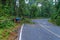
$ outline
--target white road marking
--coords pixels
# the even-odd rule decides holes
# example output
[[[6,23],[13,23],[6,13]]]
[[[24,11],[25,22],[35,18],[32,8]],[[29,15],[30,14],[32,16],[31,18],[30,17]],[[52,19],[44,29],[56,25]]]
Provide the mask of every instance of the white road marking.
[[[47,25],[43,25],[38,22],[39,26],[40,26],[46,30],[59,38],[60,38],[60,35],[57,34],[48,29],[49,28],[43,27]]]
[[[22,35],[22,32],[24,24],[21,26],[21,28],[19,38],[19,40],[23,40],[21,39]]]

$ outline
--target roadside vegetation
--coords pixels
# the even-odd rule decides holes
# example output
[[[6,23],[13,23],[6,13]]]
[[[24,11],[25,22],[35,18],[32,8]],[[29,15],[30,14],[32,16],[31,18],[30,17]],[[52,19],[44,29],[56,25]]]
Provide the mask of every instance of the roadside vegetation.
[[[53,11],[54,10],[53,14],[51,16],[51,22],[55,24],[60,25],[60,0],[57,0],[59,1],[55,3],[54,7]]]
[[[8,40],[9,38],[8,37],[10,37],[11,33],[13,34],[16,33],[16,31],[19,27],[16,26],[21,26],[21,24],[23,24],[23,23],[30,23],[33,24],[33,22],[31,21],[31,19],[37,19],[37,18],[50,18],[50,22],[58,25],[60,25],[60,0],[54,2],[52,0],[35,0],[34,2],[33,0],[30,0],[30,2],[29,3],[26,3],[24,0],[19,0],[19,6],[16,6],[16,0],[0,0],[0,40]],[[21,20],[20,20],[20,23],[16,23],[14,20],[15,18],[19,17]],[[18,25],[17,24],[18,24]],[[17,28],[17,29],[16,28]],[[13,33],[12,32],[13,32]]]

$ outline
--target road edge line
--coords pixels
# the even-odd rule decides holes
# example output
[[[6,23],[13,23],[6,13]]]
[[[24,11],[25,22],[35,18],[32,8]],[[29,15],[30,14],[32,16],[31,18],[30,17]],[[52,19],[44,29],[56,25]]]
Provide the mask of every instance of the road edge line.
[[[21,40],[22,34],[22,32],[24,24],[22,24],[21,29],[19,33],[19,39],[17,40]]]

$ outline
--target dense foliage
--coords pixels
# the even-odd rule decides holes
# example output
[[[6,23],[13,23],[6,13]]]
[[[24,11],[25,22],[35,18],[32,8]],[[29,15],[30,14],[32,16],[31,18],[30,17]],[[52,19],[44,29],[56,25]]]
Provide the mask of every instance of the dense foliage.
[[[32,23],[30,22],[30,19],[27,18],[41,18],[44,17],[44,18],[50,18],[51,20],[50,21],[58,25],[60,25],[60,0],[58,0],[58,2],[55,2],[55,4],[53,4],[53,0],[30,0],[30,2],[27,4],[25,3],[25,0],[19,0],[19,7],[16,6],[16,0],[0,0],[0,33],[1,35],[0,35],[0,40],[2,39],[2,40],[5,40],[5,38],[7,39],[8,36],[7,35],[9,34],[9,31],[8,31],[11,28],[12,29],[12,27],[14,27],[16,24],[12,21],[13,18],[18,17],[22,18],[23,21],[21,22],[26,23],[27,22],[27,23]],[[4,32],[4,30],[9,29],[7,30],[8,32],[5,31],[6,33],[2,34]],[[38,7],[38,3],[40,3],[41,5],[40,7]],[[9,20],[10,18],[11,20]],[[4,35],[5,34],[5,35]],[[5,37],[5,38],[4,37]]]
[[[2,21],[4,22],[0,22],[0,28],[7,28],[14,27],[14,22],[6,20]]]
[[[51,17],[52,22],[57,23],[55,24],[60,25],[60,0],[57,1],[59,2],[55,4],[57,5],[54,5],[55,10]],[[54,9],[53,8],[53,10],[54,10]]]
[[[38,9],[39,8],[35,5],[31,5],[30,13],[30,17],[33,18],[35,18],[39,16]]]
[[[11,19],[10,18],[12,15],[15,16],[13,15],[15,11],[13,10],[15,9],[14,6],[14,0],[13,1],[9,0],[0,0],[0,28],[3,28],[4,26],[7,27],[9,27],[11,25],[12,27],[12,24],[10,24],[11,20],[9,23],[7,19]],[[5,22],[5,20],[6,20],[6,21]],[[8,25],[9,25],[9,26],[8,26]]]
[[[25,17],[33,18],[40,17],[51,17],[52,21],[56,21],[56,23],[58,23],[57,20],[59,21],[60,19],[60,1],[59,0],[57,1],[59,2],[54,5],[53,4],[52,2],[54,1],[46,0],[37,0],[33,1],[35,0],[31,1],[32,3],[34,1],[35,2],[31,4],[31,3],[26,4],[24,0],[19,0],[19,9],[16,5],[16,0],[0,0],[0,17],[2,16],[6,17],[4,16],[8,17],[12,16]],[[39,4],[37,3],[41,3],[42,6],[40,7],[36,6]],[[60,24],[60,23],[59,22],[59,24]]]
[[[60,1],[58,0],[58,3],[55,3],[55,5],[53,5],[53,1],[49,0],[37,0],[33,1],[35,0],[29,2],[27,5],[24,0],[19,0],[19,9],[16,5],[16,0],[0,0],[0,18],[2,16],[6,17],[4,16],[8,17],[13,16],[24,17],[35,18],[39,17],[43,17],[48,18],[46,17],[51,17],[52,21],[54,21],[58,24],[59,23],[60,24],[59,22],[56,22],[60,20]],[[40,7],[36,6],[39,4],[37,3],[41,3],[42,6]],[[32,4],[30,3],[33,2]]]

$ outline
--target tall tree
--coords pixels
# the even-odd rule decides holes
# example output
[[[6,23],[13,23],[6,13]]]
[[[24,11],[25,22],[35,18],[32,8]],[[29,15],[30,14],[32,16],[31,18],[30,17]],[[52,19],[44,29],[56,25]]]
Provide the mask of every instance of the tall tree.
[[[23,16],[24,16],[24,12],[25,6],[25,1],[23,0],[19,0],[19,8],[20,14],[18,15]]]
[[[42,3],[42,16],[46,17],[50,17],[51,13],[50,10],[51,12],[51,5],[49,1],[48,0],[44,0]]]

